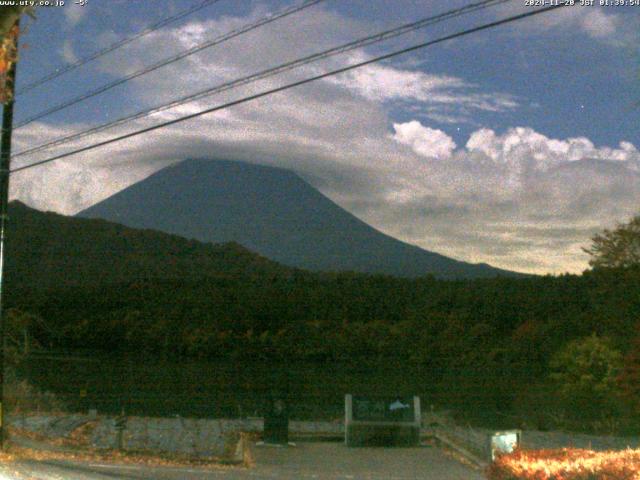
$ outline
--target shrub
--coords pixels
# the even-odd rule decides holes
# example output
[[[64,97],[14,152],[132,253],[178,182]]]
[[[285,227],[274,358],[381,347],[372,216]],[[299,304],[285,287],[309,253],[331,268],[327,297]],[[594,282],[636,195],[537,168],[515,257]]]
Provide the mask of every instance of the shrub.
[[[577,449],[560,449],[558,450],[517,450],[510,454],[500,456],[487,468],[487,479],[492,480],[640,480],[640,450],[632,450],[600,452]]]
[[[8,413],[16,414],[21,413],[46,412],[58,412],[65,411],[65,405],[55,395],[50,392],[39,390],[24,380],[18,380],[11,369],[7,369],[5,375],[4,403]]]
[[[622,366],[622,357],[619,351],[615,350],[607,339],[603,339],[594,335],[570,342],[562,349],[553,356],[550,362],[551,373],[549,378],[556,385],[558,396],[562,403],[565,415],[582,426],[607,423],[619,416],[619,404],[620,390],[615,380]]]

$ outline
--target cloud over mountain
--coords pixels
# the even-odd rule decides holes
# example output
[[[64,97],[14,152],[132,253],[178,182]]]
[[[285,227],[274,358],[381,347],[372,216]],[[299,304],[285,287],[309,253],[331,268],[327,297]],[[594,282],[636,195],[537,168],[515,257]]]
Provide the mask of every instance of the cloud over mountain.
[[[527,127],[501,128],[476,127],[464,141],[454,141],[452,130],[437,121],[468,123],[477,113],[507,114],[519,111],[526,100],[498,86],[482,87],[474,79],[405,64],[384,63],[165,128],[149,134],[14,175],[11,194],[33,206],[69,214],[80,211],[172,163],[185,158],[226,158],[277,166],[293,170],[341,206],[386,233],[429,250],[473,262],[486,262],[503,268],[535,272],[581,271],[587,263],[580,249],[595,231],[632,216],[640,203],[640,155],[634,143],[625,141],[616,146],[597,146],[586,137],[554,139]],[[323,6],[259,30],[132,82],[124,95],[128,102],[144,108],[377,31],[381,26],[339,14]],[[151,34],[103,61],[99,74],[114,78],[133,71],[211,37],[212,32],[224,32],[261,17],[265,9],[259,8],[245,16],[222,16]],[[235,99],[371,56],[371,52],[357,52],[344,56],[155,115],[134,124],[140,128]],[[16,132],[16,151],[86,127],[83,123],[59,124],[41,122]],[[588,13],[564,13],[575,28],[610,35],[608,23],[620,21],[601,11],[601,20]],[[134,129],[119,127],[72,146],[80,146]],[[86,110],[109,110],[102,98],[86,103]],[[50,152],[16,160],[16,165],[44,158]],[[535,28],[562,28],[554,21]],[[399,120],[396,112],[399,105],[407,107]]]

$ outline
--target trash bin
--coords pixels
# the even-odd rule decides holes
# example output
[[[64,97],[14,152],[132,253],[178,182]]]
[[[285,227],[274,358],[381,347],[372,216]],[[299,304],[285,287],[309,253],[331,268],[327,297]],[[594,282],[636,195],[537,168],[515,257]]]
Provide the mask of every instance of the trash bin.
[[[278,397],[274,398],[270,401],[264,416],[264,423],[263,438],[264,442],[269,444],[288,445],[289,421],[289,415],[288,406],[286,400]]]

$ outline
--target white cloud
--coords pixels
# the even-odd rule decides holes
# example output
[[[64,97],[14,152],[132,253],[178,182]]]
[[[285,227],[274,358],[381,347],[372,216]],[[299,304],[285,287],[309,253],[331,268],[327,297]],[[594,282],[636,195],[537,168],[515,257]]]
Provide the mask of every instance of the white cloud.
[[[63,43],[63,49],[62,47],[61,55],[64,61],[70,64],[78,61],[78,58],[74,51],[72,43],[70,39],[66,39]]]
[[[465,88],[469,86],[459,78],[442,75],[432,75],[419,71],[404,70],[377,64],[373,64],[352,71],[347,74],[336,77],[332,77],[330,81],[356,91],[368,99],[376,100],[410,99],[424,102],[430,100],[432,94],[437,91],[442,90],[449,92],[454,89]],[[365,60],[364,55],[352,55],[350,63],[355,63]]]
[[[331,82],[349,89],[372,101],[405,101],[418,102],[427,106],[434,117],[451,115],[450,109],[460,112],[457,118],[469,122],[469,111],[502,112],[512,110],[519,106],[517,99],[509,94],[497,92],[479,92],[478,86],[454,76],[429,74],[421,71],[409,70],[377,64],[372,64],[329,79]],[[369,58],[360,53],[350,56],[349,63],[353,64]]]
[[[394,123],[393,126],[395,133],[393,139],[402,144],[408,145],[419,155],[441,159],[450,157],[456,145],[452,138],[441,130],[428,128],[424,126],[419,122],[414,120],[406,123]]]
[[[588,34],[594,38],[603,39],[609,38],[615,35],[620,22],[618,17],[612,14],[607,14],[599,9],[593,9],[584,14],[581,20],[581,26]]]
[[[529,164],[537,170],[545,170],[563,163],[588,159],[613,160],[627,163],[629,169],[637,169],[640,164],[640,154],[634,145],[629,142],[621,142],[618,149],[606,147],[598,148],[588,139],[583,137],[571,138],[565,140],[551,139],[529,128],[519,127],[509,129],[506,133],[500,136],[490,129],[482,129],[472,133],[465,147],[471,152],[481,152],[495,162],[505,164]]]
[[[581,248],[595,231],[631,216],[640,205],[640,155],[632,142],[622,142],[617,148],[599,147],[587,138],[552,139],[524,126],[501,132],[479,128],[458,148],[447,132],[415,120],[395,124],[391,133],[387,102],[411,102],[416,119],[432,116],[467,117],[474,111],[510,111],[518,107],[518,100],[502,92],[487,93],[461,78],[384,65],[309,85],[209,115],[41,167],[14,174],[11,194],[38,208],[74,213],[169,164],[189,157],[234,159],[294,169],[342,206],[388,234],[456,258],[534,272],[579,271],[587,267]],[[154,105],[190,92],[348,40],[343,32],[358,36],[368,33],[368,27],[320,8],[311,13],[284,21],[273,28],[259,29],[240,41],[190,57],[188,64],[176,64],[132,83],[132,103]],[[183,42],[196,42],[203,31],[225,31],[256,18],[255,11],[249,19],[226,17],[162,32],[174,41],[159,50],[159,36],[151,34],[105,61],[103,71],[119,75],[141,62],[177,53]],[[273,87],[354,59],[333,59],[320,67],[312,67],[175,109],[55,151],[61,152],[144,126]],[[28,128],[15,131],[16,151],[85,127],[81,125],[58,127],[36,122]],[[36,161],[52,153],[18,158],[15,165]]]
[[[75,27],[78,23],[84,19],[87,14],[88,10],[87,5],[79,5],[69,2],[64,8],[64,12],[67,23],[70,27]]]
[[[640,201],[640,153],[631,142],[621,142],[618,148],[597,147],[587,138],[551,139],[529,128],[517,127],[500,134],[490,129],[480,129],[472,133],[464,148],[454,151],[450,156],[434,159],[432,154],[422,154],[423,162],[418,170],[406,175],[397,195],[386,195],[386,202],[393,202],[387,210],[369,206],[374,222],[388,226],[395,225],[392,232],[411,242],[427,244],[433,249],[457,257],[473,258],[494,264],[534,271],[559,273],[567,270],[578,272],[586,268],[586,257],[581,249],[595,232],[628,218],[637,212]],[[422,130],[417,122],[412,122],[412,130]]]
[[[548,32],[552,30],[567,34],[572,34],[577,31],[589,36],[593,39],[612,46],[633,45],[638,39],[637,25],[638,17],[635,7],[622,7],[614,8],[600,7],[596,5],[590,6],[577,6],[560,8],[530,19],[525,23],[519,22],[514,31],[528,34],[534,31]],[[498,8],[499,16],[527,12],[531,9],[522,3],[512,2]]]

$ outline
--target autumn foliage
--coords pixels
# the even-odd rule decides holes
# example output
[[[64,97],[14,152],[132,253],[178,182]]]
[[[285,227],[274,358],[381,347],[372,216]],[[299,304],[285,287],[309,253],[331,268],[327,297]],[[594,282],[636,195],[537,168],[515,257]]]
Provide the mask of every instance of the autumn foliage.
[[[500,456],[487,468],[487,479],[492,480],[640,480],[640,449],[632,450],[598,452],[587,450],[566,448],[553,450],[517,450],[510,454]]]
[[[5,103],[11,100],[11,93],[12,89],[7,83],[8,74],[12,66],[17,60],[17,40],[19,33],[19,29],[18,25],[14,25],[4,37],[0,41],[0,103]]]

